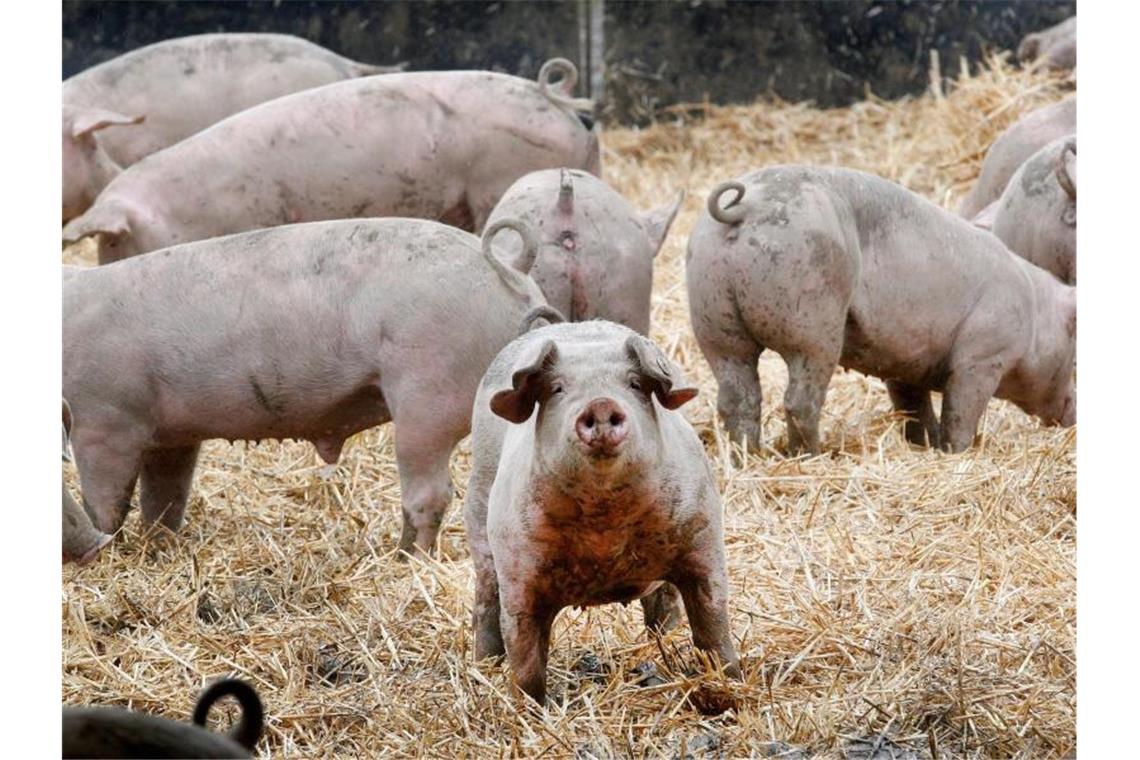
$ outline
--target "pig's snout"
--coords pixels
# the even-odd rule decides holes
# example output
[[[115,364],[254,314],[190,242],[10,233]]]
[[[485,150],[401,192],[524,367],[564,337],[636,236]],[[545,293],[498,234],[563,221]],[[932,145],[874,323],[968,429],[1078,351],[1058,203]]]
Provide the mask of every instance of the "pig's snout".
[[[577,419],[575,427],[579,439],[590,448],[590,454],[613,455],[629,433],[626,415],[614,400],[607,398],[600,398],[591,401]]]

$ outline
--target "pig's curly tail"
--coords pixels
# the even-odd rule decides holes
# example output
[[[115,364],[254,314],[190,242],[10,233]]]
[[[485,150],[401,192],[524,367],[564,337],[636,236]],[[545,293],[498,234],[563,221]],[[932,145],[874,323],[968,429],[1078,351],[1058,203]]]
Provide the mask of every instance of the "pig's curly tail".
[[[508,286],[520,293],[527,293],[521,279],[527,276],[534,265],[538,252],[538,241],[529,225],[521,220],[509,219],[498,220],[484,231],[482,239],[482,254],[492,268]],[[517,233],[522,241],[522,254],[508,267],[495,255],[491,245],[495,236],[503,229],[510,229]]]
[[[253,687],[247,683],[237,679],[227,678],[215,682],[202,693],[197,702],[192,719],[194,723],[204,728],[209,711],[215,702],[222,697],[229,695],[234,696],[242,707],[242,713],[238,723],[229,735],[232,740],[252,751],[263,731],[264,713],[261,701]]]
[[[714,188],[710,194],[707,203],[708,212],[714,219],[723,224],[734,225],[742,221],[746,213],[744,208],[738,205],[743,198],[746,187],[741,183],[734,180],[722,183]],[[737,195],[723,207],[720,204],[720,197],[729,190],[735,191]]]
[[[545,62],[539,71],[537,82],[541,92],[549,100],[559,106],[568,108],[574,111],[592,113],[594,108],[594,102],[587,98],[576,98],[563,94],[563,92],[572,92],[578,80],[578,72],[576,66],[570,61],[564,58],[554,58]],[[562,74],[557,84],[559,89],[553,89],[550,77],[556,73]]]

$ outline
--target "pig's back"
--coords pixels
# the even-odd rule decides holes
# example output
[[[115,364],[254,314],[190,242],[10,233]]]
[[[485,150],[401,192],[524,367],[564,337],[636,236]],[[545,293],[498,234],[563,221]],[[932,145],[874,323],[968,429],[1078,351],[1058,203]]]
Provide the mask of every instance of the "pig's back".
[[[189,346],[203,355],[226,352],[226,347],[258,347],[268,353],[284,355],[318,346],[347,356],[358,349],[368,351],[379,341],[412,332],[415,325],[431,325],[447,318],[454,322],[453,331],[462,332],[482,303],[508,298],[506,288],[482,258],[477,237],[427,220],[390,218],[334,221],[276,227],[172,247],[68,276],[65,280],[65,322],[85,311],[99,311],[98,321],[130,332],[133,342],[161,354],[165,345]]]
[[[175,145],[145,159],[114,179],[104,192],[106,201],[120,197],[134,204],[145,203],[156,216],[165,219],[171,236],[165,245],[276,225],[353,217],[404,215],[440,219],[462,199],[461,173],[491,152],[470,134],[481,120],[501,121],[501,117],[479,115],[490,108],[485,94],[480,103],[467,91],[490,75],[495,82],[517,78],[474,72],[428,72],[385,75],[348,80],[285,96],[238,113]]]
[[[100,143],[116,162],[125,167],[154,152],[175,143],[239,111],[294,92],[358,76],[362,69],[355,63],[304,39],[284,34],[236,34],[223,33],[191,36],[164,41],[129,52],[77,74],[64,82],[64,103],[103,108],[130,115],[146,115],[145,123],[129,129],[107,130],[99,135]]]

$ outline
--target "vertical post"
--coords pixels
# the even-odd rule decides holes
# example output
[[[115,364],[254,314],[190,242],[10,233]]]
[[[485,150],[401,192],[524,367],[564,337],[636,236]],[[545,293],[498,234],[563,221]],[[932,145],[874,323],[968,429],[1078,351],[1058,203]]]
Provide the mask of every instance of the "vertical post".
[[[589,96],[600,104],[604,97],[604,19],[605,13],[604,0],[589,0]]]

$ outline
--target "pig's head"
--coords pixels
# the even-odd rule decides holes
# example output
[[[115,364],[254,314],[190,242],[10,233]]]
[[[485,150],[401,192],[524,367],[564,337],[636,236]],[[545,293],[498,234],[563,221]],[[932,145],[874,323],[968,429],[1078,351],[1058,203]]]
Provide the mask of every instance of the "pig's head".
[[[1034,345],[1024,366],[1015,372],[1014,390],[1008,397],[1025,411],[1038,417],[1047,425],[1069,427],[1076,423],[1075,361],[1076,351],[1076,288],[1062,283],[1045,274],[1060,295],[1046,307],[1047,313],[1039,317],[1035,332]]]
[[[122,170],[101,147],[96,139],[96,132],[109,127],[139,124],[144,116],[128,116],[108,110],[63,106],[62,159],[63,182],[62,219],[66,222],[87,210],[101,191]]]
[[[136,255],[142,251],[132,232],[132,218],[133,210],[129,210],[117,200],[108,200],[103,197],[84,213],[65,225],[62,232],[63,244],[68,245],[89,236],[97,236],[98,264],[106,264]]]
[[[614,487],[637,477],[660,460],[662,437],[658,407],[674,411],[693,398],[698,390],[684,383],[680,370],[648,339],[624,329],[619,333],[601,336],[596,340],[564,341],[549,339],[531,344],[531,350],[520,355],[512,371],[511,386],[495,393],[489,405],[495,414],[517,425],[528,421],[536,410],[534,452],[536,467],[560,481]]]

